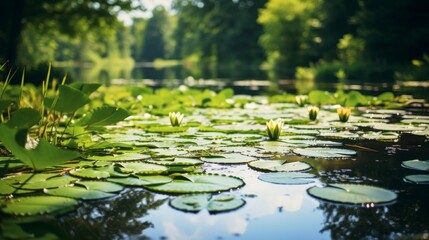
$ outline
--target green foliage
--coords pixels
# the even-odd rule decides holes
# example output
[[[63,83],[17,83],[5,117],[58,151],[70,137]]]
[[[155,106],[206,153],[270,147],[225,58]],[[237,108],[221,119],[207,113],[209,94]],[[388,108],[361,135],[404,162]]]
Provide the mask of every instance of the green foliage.
[[[36,171],[39,171],[45,168],[57,165],[76,158],[80,155],[76,152],[61,149],[49,143],[44,139],[40,139],[40,140],[36,148],[32,149],[26,149],[25,146],[27,138],[27,129],[17,130],[19,129],[12,129],[4,125],[0,125],[0,139],[5,147],[14,154],[17,158]]]
[[[110,106],[102,106],[104,107],[97,108],[93,110],[86,115],[77,122],[76,125],[81,126],[91,127],[104,126],[114,124],[124,119],[129,116],[130,116],[130,113],[124,109]]]

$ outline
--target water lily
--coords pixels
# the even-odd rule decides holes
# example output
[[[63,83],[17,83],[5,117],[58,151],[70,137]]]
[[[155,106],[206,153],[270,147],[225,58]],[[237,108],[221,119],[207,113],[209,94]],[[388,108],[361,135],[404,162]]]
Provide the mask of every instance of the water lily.
[[[267,132],[270,140],[275,140],[279,139],[280,134],[283,127],[283,121],[282,123],[281,119],[276,119],[278,120],[274,121],[271,119],[270,121],[266,122],[267,128]]]
[[[308,112],[309,119],[312,121],[315,121],[317,118],[317,116],[319,112],[319,108],[314,106],[311,106],[307,108]]]
[[[337,109],[337,112],[339,117],[339,121],[343,122],[347,122],[349,118],[351,113],[351,109],[347,107],[341,107]]]
[[[297,95],[295,99],[296,99],[297,104],[302,107],[303,106],[307,103],[308,103],[308,96],[304,95]]]
[[[176,112],[170,112],[169,114],[170,122],[173,127],[176,126],[180,126],[184,117],[184,114],[183,114],[179,112],[175,113]]]

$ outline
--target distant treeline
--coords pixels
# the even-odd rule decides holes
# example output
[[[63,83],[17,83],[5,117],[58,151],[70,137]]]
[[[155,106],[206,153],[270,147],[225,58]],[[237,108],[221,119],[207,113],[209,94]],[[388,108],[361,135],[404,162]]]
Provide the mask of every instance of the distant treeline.
[[[242,71],[264,68],[271,78],[304,78],[324,80],[346,79],[379,80],[429,80],[429,1],[421,0],[264,0],[173,0],[172,11],[159,7],[153,9],[151,18],[133,19],[133,25],[126,26],[115,18],[119,12],[139,9],[132,0],[77,1],[57,0],[26,1],[22,0],[5,0],[0,3],[0,59],[32,69],[51,61],[59,65],[85,66],[90,65],[130,65],[134,62],[145,62],[157,59],[180,59],[185,64],[199,64],[202,72],[212,72],[211,77],[228,77],[220,73],[237,74]]]

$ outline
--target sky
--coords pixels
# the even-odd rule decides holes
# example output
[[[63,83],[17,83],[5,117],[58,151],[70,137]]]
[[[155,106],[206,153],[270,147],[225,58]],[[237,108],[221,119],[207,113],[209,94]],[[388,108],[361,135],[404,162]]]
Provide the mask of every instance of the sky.
[[[144,5],[147,10],[148,11],[135,11],[128,13],[120,13],[118,17],[121,21],[122,21],[127,25],[131,25],[132,23],[132,18],[135,17],[140,17],[147,18],[151,17],[151,13],[153,8],[159,5],[163,6],[167,9],[170,9],[172,0],[136,0],[136,2],[140,2]]]

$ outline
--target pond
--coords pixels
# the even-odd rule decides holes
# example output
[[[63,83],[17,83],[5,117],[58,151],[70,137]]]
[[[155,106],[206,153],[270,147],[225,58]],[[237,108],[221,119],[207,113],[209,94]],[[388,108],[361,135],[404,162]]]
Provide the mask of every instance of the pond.
[[[3,213],[0,223],[2,237],[13,239],[34,236],[55,239],[282,239],[288,238],[295,239],[428,239],[429,213],[428,169],[429,141],[429,117],[427,106],[423,105],[394,109],[404,105],[404,100],[374,95],[369,106],[354,107],[348,122],[339,122],[335,102],[321,104],[316,121],[308,121],[307,106],[296,105],[294,94],[283,94],[269,97],[265,96],[233,95],[231,90],[224,90],[219,93],[201,90],[160,90],[153,94],[149,88],[112,87],[98,90],[106,103],[116,102],[120,106],[137,113],[125,120],[100,132],[95,130],[77,138],[77,143],[87,146],[79,161],[47,169],[49,173],[58,172],[77,179],[69,182],[78,185],[88,181],[119,183],[122,190],[97,200],[86,200],[78,194],[79,204],[75,209],[58,215],[46,214],[27,217],[15,217]],[[267,137],[265,122],[279,118],[285,122],[279,139],[273,142]],[[167,113],[179,110],[186,114],[181,127],[171,127]],[[70,193],[55,193],[56,188],[42,188],[29,195],[49,195],[70,197]],[[353,184],[335,186],[332,194],[310,192],[327,188],[330,184]],[[378,187],[375,189],[362,189],[352,190],[355,185]],[[310,93],[309,102],[322,103],[315,95]],[[8,171],[6,159],[2,159],[2,174]],[[355,95],[350,93],[343,98],[355,101]],[[343,187],[351,187],[343,193],[335,193]],[[377,200],[377,191],[382,191],[382,200]],[[110,194],[104,185],[99,192]],[[185,200],[189,193],[200,193]],[[108,176],[94,175],[108,172]],[[361,85],[362,91],[371,90]],[[106,144],[103,149],[95,144]],[[344,84],[348,88],[359,86]],[[148,165],[133,164],[137,161]],[[231,176],[224,179],[217,176]],[[115,170],[106,170],[110,166]]]

